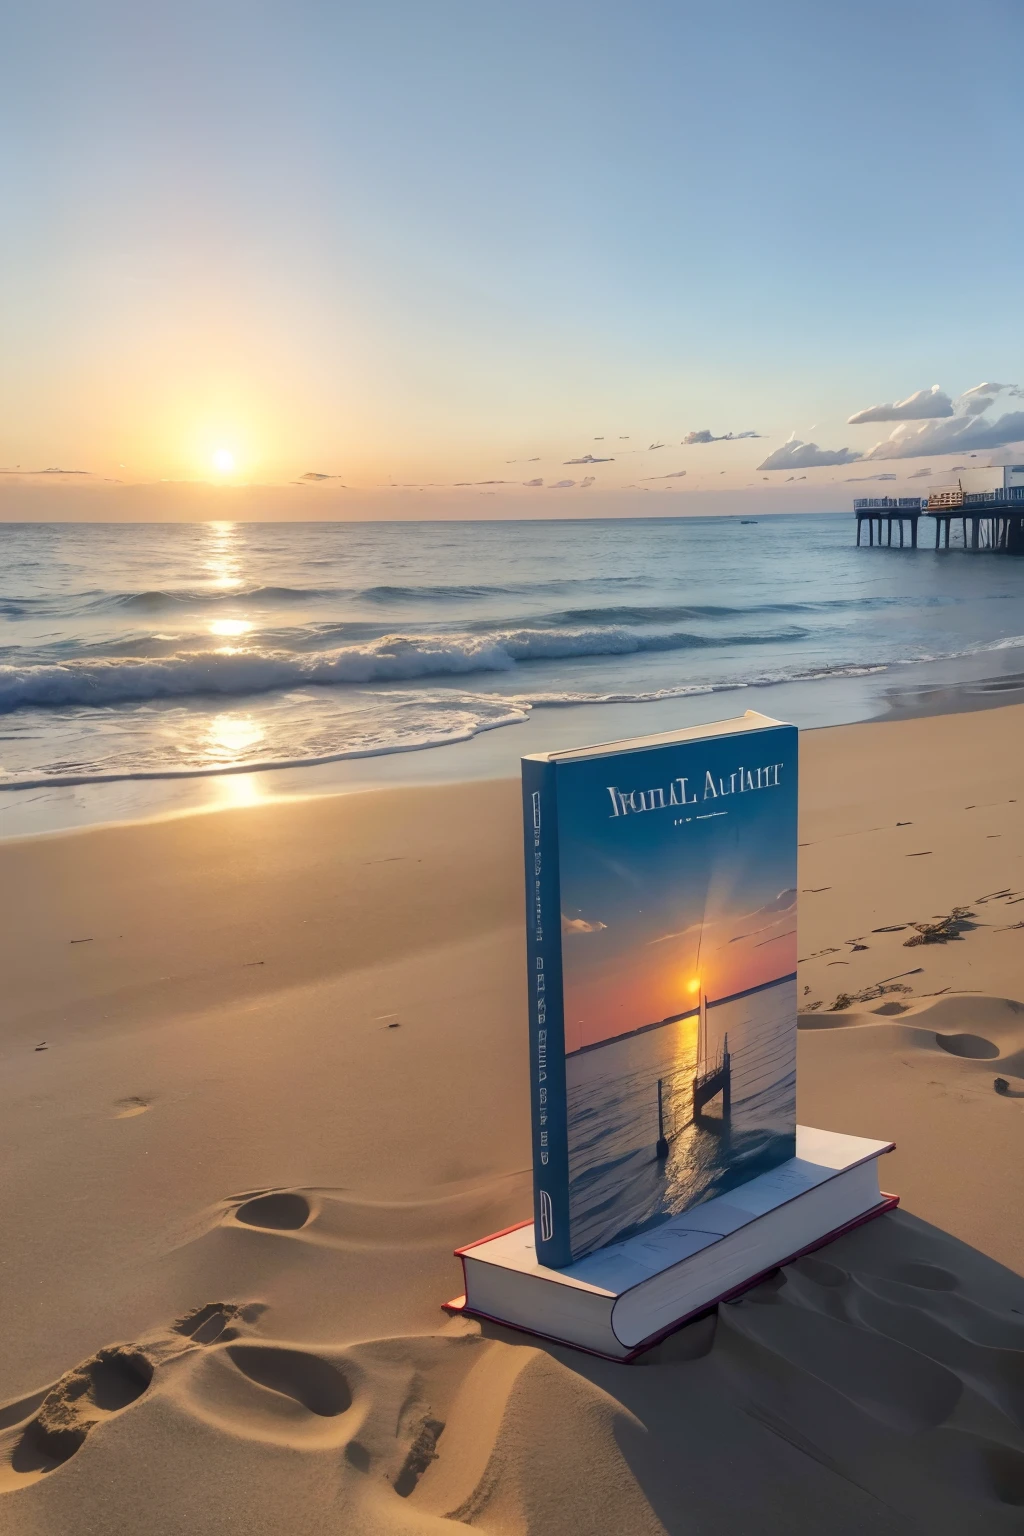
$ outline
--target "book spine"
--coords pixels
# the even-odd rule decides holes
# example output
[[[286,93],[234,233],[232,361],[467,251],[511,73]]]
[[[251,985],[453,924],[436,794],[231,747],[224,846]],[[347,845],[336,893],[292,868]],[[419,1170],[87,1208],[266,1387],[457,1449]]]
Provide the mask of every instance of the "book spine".
[[[559,1268],[572,1261],[569,1209],[568,1149],[556,780],[554,763],[522,760],[527,949],[535,1240],[539,1263]]]

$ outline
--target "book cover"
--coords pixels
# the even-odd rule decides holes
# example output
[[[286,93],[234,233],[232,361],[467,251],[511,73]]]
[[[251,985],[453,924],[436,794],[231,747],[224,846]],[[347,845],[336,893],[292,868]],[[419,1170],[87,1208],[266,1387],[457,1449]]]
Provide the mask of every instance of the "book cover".
[[[523,759],[536,1240],[540,1261],[557,1268],[660,1223],[795,1156],[797,730],[750,714],[736,721],[647,742]]]

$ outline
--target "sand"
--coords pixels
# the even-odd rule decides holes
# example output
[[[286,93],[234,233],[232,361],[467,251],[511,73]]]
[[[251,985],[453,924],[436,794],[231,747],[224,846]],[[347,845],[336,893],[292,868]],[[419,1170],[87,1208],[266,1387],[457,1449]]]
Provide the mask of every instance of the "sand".
[[[442,1314],[437,1303],[461,1288],[452,1247],[529,1214],[518,789],[508,781],[349,794],[0,843],[0,1530],[13,1536],[215,1533],[433,1533],[465,1526],[499,1534],[1019,1532],[1024,1522],[1024,926],[1024,784],[1019,767],[1024,707],[976,713],[808,732],[803,739],[799,1113],[803,1122],[898,1141],[882,1172],[903,1207],[798,1263],[626,1367]]]

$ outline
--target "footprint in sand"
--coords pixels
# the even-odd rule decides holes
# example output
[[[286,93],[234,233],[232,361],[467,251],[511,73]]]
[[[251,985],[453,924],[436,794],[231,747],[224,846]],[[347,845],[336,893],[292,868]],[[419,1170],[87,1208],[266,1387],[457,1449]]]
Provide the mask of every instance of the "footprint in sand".
[[[311,1204],[305,1196],[293,1191],[272,1191],[247,1199],[233,1210],[235,1219],[247,1226],[275,1231],[298,1231],[306,1225],[312,1214]]]
[[[1000,1055],[999,1047],[985,1038],[969,1033],[962,1033],[945,1035],[936,1033],[935,1038],[938,1045],[948,1053],[964,1058],[977,1060],[986,1059],[994,1059]]]
[[[126,1344],[105,1348],[61,1377],[51,1388],[4,1409],[0,1422],[11,1427],[12,1442],[0,1475],[0,1492],[26,1486],[64,1464],[82,1447],[90,1431],[101,1422],[122,1412],[145,1393],[153,1378],[153,1363],[140,1349]],[[27,1420],[12,1418],[21,1409],[28,1416]]]
[[[250,1344],[228,1344],[226,1352],[235,1367],[251,1381],[263,1388],[290,1398],[310,1412],[324,1418],[332,1418],[346,1412],[352,1403],[352,1392],[344,1375],[332,1364],[319,1356],[300,1350],[254,1343]]]

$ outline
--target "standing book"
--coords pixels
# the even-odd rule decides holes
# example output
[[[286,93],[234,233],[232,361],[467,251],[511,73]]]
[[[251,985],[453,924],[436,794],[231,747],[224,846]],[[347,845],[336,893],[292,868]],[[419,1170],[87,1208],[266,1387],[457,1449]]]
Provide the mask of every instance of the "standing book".
[[[797,730],[749,711],[737,719],[591,748],[530,756],[523,763],[536,1262],[551,1269],[572,1265],[594,1250],[632,1239],[787,1162],[796,1156],[796,966]]]

